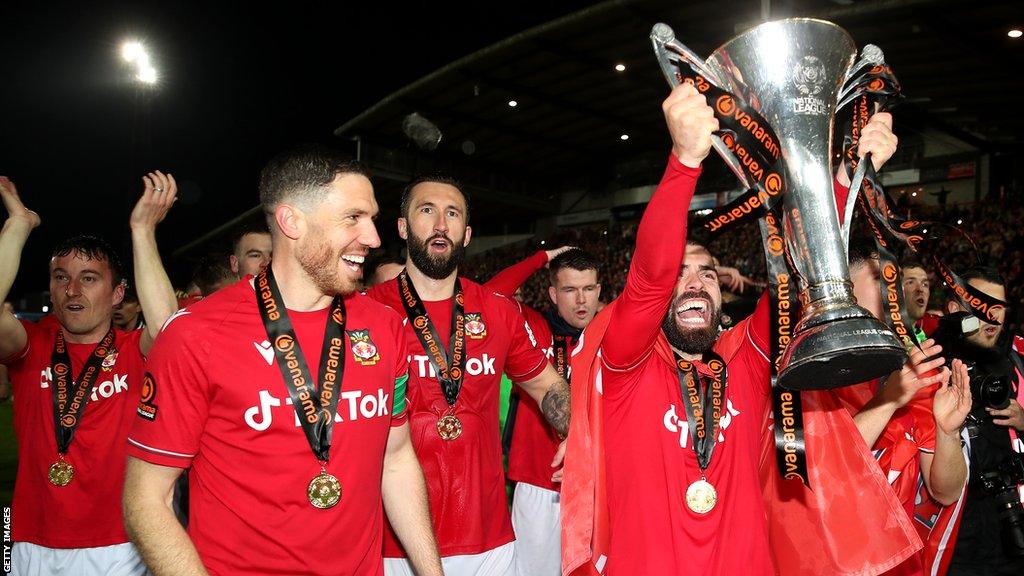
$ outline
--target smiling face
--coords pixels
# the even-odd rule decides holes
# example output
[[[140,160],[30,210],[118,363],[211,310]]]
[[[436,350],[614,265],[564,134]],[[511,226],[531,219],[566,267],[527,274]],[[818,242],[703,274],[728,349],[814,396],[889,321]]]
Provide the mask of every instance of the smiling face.
[[[50,279],[49,286],[54,313],[67,334],[69,341],[87,343],[99,341],[109,328],[114,306],[120,303],[124,294],[123,284],[114,285],[112,269],[107,261],[91,259],[79,252],[73,251],[66,255],[52,257],[50,264]]]
[[[903,281],[903,288],[908,315],[912,322],[917,322],[923,317],[926,311],[930,294],[930,283],[927,272],[919,266],[909,266],[902,269]]]
[[[564,267],[554,275],[552,284],[549,288],[549,295],[558,312],[559,316],[576,329],[584,329],[597,314],[601,287],[597,280],[597,269],[577,270],[572,268]]]
[[[673,296],[662,327],[671,345],[687,354],[700,354],[710,349],[718,337],[721,314],[721,294],[713,258],[704,247],[693,244],[687,244],[683,263]]]
[[[433,279],[444,279],[455,273],[465,254],[465,249],[469,243],[472,231],[468,224],[467,204],[464,196],[455,186],[445,183],[427,181],[418,184],[410,191],[407,214],[398,220],[399,235],[406,240],[410,260],[419,271]]]
[[[381,243],[373,220],[378,211],[371,182],[363,175],[351,173],[338,174],[329,185],[324,198],[304,215],[305,226],[300,236],[296,239],[295,256],[304,271],[325,295],[350,294],[359,288],[361,279],[364,260],[370,249],[378,247]]]

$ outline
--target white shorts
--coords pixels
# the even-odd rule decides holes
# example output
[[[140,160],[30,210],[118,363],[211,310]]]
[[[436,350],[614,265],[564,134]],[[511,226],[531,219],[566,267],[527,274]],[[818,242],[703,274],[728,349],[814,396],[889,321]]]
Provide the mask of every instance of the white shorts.
[[[12,576],[141,576],[147,574],[147,569],[133,544],[127,543],[100,547],[61,549],[45,547],[25,542],[14,542],[12,552]]]
[[[512,522],[516,537],[516,576],[560,576],[561,569],[560,493],[519,481],[515,487],[512,509]]]
[[[441,557],[445,576],[515,576],[515,552],[514,541],[479,554]],[[384,576],[416,576],[408,560],[404,558],[384,558]]]

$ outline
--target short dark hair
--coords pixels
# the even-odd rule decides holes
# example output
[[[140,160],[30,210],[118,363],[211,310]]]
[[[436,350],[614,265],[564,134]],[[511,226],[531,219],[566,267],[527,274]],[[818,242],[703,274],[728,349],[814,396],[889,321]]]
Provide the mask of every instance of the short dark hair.
[[[133,285],[126,282],[125,285],[124,296],[122,300],[123,303],[134,302],[140,302],[136,291]]]
[[[270,236],[271,232],[266,222],[259,222],[244,225],[238,228],[232,238],[232,245],[231,247],[232,253],[237,253],[240,244],[243,238],[250,234],[266,234]]]
[[[112,273],[112,283],[115,287],[124,281],[124,269],[120,257],[106,241],[99,237],[91,235],[78,235],[66,239],[56,245],[52,253],[53,258],[68,256],[73,253],[77,253],[91,260],[106,261]]]
[[[1005,280],[998,270],[993,266],[981,264],[972,267],[966,270],[960,276],[965,283],[973,279],[982,280],[1005,287]]]
[[[870,260],[879,259],[879,254],[874,240],[865,238],[851,238],[848,251],[849,270],[855,268],[853,267],[867,264]]]
[[[219,254],[208,254],[202,258],[194,271],[192,278],[192,282],[197,286],[204,297],[209,295],[215,291],[217,287],[223,284],[227,281],[234,281],[236,277],[227,264],[225,258]]]
[[[924,264],[920,259],[915,256],[910,255],[903,258],[899,263],[900,269],[903,270],[911,268],[920,268],[926,271],[928,271]]]
[[[470,200],[469,195],[458,180],[453,176],[449,174],[438,172],[416,175],[403,190],[400,203],[400,216],[403,218],[408,218],[411,201],[411,194],[414,188],[420,184],[427,183],[436,183],[448,185],[456,188],[463,197],[466,205],[466,223],[469,224]]]
[[[288,197],[308,204],[320,198],[324,189],[340,174],[357,174],[369,178],[369,172],[365,165],[336,150],[316,144],[303,144],[285,151],[272,158],[261,171],[259,187],[260,201],[264,212],[269,215],[273,212],[274,208]]]
[[[578,248],[573,248],[558,255],[550,261],[548,265],[550,282],[553,286],[556,281],[558,272],[565,268],[581,271],[594,270],[596,274],[600,272],[601,262],[594,256],[588,252]]]

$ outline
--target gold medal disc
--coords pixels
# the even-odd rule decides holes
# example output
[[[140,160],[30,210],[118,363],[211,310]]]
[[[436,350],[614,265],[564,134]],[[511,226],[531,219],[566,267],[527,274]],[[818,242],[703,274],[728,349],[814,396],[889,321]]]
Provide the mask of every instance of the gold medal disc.
[[[51,484],[61,487],[68,485],[72,479],[74,474],[74,469],[72,465],[62,459],[51,465],[48,472],[48,478]]]
[[[687,489],[685,495],[687,505],[691,511],[700,514],[704,514],[712,510],[717,502],[717,493],[714,487],[704,479],[702,479],[692,483]]]
[[[437,424],[437,429],[441,438],[449,441],[458,438],[462,432],[462,426],[461,422],[456,416],[449,414],[440,418]]]
[[[324,471],[312,479],[307,488],[307,495],[310,502],[314,507],[321,509],[327,509],[336,505],[340,500],[342,493],[342,488],[340,483],[336,477]]]

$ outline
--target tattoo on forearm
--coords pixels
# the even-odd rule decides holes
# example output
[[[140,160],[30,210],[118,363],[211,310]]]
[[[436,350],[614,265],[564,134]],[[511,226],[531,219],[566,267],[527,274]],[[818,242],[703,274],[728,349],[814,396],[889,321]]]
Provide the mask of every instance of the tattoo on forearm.
[[[541,405],[541,409],[547,421],[563,439],[568,433],[570,413],[570,396],[568,384],[560,378],[557,383],[550,388],[543,397]]]

